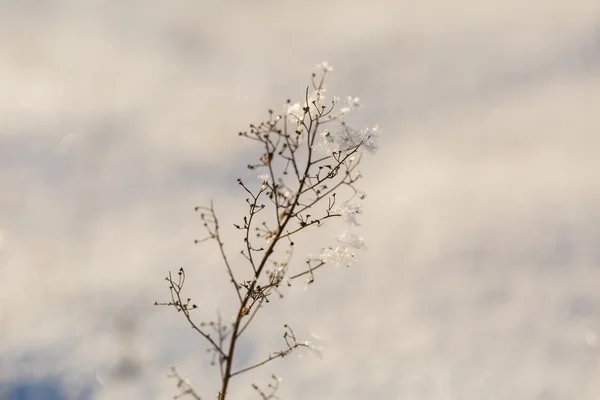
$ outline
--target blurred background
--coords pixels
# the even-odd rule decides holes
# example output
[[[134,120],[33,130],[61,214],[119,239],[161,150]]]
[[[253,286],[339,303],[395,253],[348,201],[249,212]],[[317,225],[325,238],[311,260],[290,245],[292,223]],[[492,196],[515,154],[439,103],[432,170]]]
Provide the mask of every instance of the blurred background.
[[[168,299],[166,272],[186,267],[189,295],[200,304],[204,319],[231,318],[234,300],[215,246],[192,244],[205,233],[194,207],[214,201],[225,230],[244,215],[244,197],[234,180],[260,151],[236,133],[265,118],[268,107],[278,110],[286,99],[300,100],[316,64],[327,60],[335,69],[329,80],[327,96],[359,96],[364,106],[350,121],[358,127],[379,124],[383,130],[380,153],[364,159],[362,188],[367,194],[360,232],[369,247],[351,269],[325,269],[305,292],[301,283],[263,314],[240,348],[243,365],[282,348],[283,322],[291,325],[300,339],[309,339],[324,348],[322,359],[301,352],[235,379],[231,398],[257,398],[249,383],[266,386],[273,372],[283,379],[279,393],[282,399],[548,400],[600,398],[600,100],[600,3],[596,0],[519,1],[429,0],[387,1],[293,1],[0,0],[0,239],[0,398],[14,400],[61,399],[168,399],[177,394],[176,382],[165,377],[174,364],[205,398],[216,397],[218,379],[203,342],[174,310],[151,305]],[[241,265],[238,240],[226,242],[233,261]],[[324,243],[308,234],[302,244],[314,252]],[[325,230],[325,239],[338,233]]]

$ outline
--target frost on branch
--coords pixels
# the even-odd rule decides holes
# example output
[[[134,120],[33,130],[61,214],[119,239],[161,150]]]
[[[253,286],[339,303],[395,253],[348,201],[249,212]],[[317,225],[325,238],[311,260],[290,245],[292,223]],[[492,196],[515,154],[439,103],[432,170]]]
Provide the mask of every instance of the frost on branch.
[[[207,343],[212,365],[218,366],[221,378],[218,400],[225,400],[234,377],[263,366],[302,348],[317,354],[319,349],[307,341],[298,340],[290,327],[286,323],[284,333],[285,347],[243,365],[238,358],[237,343],[244,334],[253,329],[256,314],[267,309],[272,298],[283,298],[283,288],[293,285],[297,278],[304,277],[307,285],[315,281],[315,272],[326,265],[347,267],[356,261],[356,251],[366,249],[363,239],[351,230],[359,226],[358,217],[362,212],[360,201],[366,196],[355,187],[362,176],[358,170],[364,151],[375,153],[379,147],[380,129],[376,126],[359,130],[352,128],[347,118],[362,105],[357,97],[347,96],[343,102],[335,96],[328,100],[325,84],[326,76],[334,70],[327,62],[317,65],[318,72],[312,74],[311,84],[299,94],[299,100],[295,102],[288,100],[279,113],[269,110],[267,119],[257,124],[250,124],[249,129],[238,134],[251,141],[261,153],[246,167],[256,179],[236,179],[246,206],[246,214],[226,224],[240,233],[239,251],[245,262],[241,265],[232,264],[221,233],[222,228],[214,205],[195,207],[206,230],[205,238],[196,239],[195,243],[214,241],[222,257],[225,274],[237,303],[234,310],[229,310],[223,319],[219,310],[215,319],[183,293],[187,277],[186,270],[180,268],[175,276],[170,272],[166,278],[169,286],[170,300],[157,304],[174,308]],[[346,225],[343,233],[335,238],[334,244],[306,257],[303,263],[293,258],[296,241],[307,237],[304,231],[323,227],[328,219],[339,219]],[[199,396],[188,381],[172,372],[184,395]],[[254,391],[264,398],[274,399],[280,382],[275,377],[268,393],[253,385]]]
[[[323,154],[329,156],[334,155],[355,147],[360,146],[365,150],[371,153],[375,153],[379,148],[379,139],[381,131],[377,125],[372,128],[366,128],[358,131],[348,127],[345,123],[340,124],[335,132],[326,131],[320,132],[321,140],[314,146]]]
[[[366,248],[362,237],[360,237],[353,233],[346,230],[345,232],[336,238],[338,245],[334,247],[323,248],[320,253],[316,255],[309,255],[309,260],[316,260],[339,267],[348,267],[356,261],[355,256],[355,250],[362,250]]]
[[[361,214],[362,210],[362,204],[348,200],[339,206],[335,208],[333,212],[339,213],[344,223],[347,225],[359,226],[360,225],[357,220],[357,215]]]

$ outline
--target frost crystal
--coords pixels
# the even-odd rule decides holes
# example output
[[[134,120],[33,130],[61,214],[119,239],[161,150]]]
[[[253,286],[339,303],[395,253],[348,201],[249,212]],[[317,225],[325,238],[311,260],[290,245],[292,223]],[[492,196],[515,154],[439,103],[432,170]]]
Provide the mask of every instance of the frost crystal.
[[[286,114],[291,116],[295,118],[299,124],[304,118],[304,114],[305,115],[304,111],[300,103],[295,103],[293,104],[288,106],[286,112]]]
[[[345,224],[358,226],[360,225],[355,218],[361,213],[362,205],[359,203],[353,203],[348,200],[343,203],[339,206],[334,209],[333,211],[340,214]]]
[[[356,235],[346,230],[344,233],[337,238],[338,242],[348,247],[358,249],[366,249],[363,238]]]
[[[352,107],[357,108],[361,107],[360,101],[359,97],[356,97],[348,96],[346,102],[349,107]]]
[[[381,129],[377,126],[370,128],[366,128],[359,131],[353,130],[342,124],[336,133],[332,133],[327,131],[321,133],[321,141],[315,145],[315,148],[325,155],[331,155],[336,152],[351,150],[355,147],[362,144],[362,148],[371,153],[375,153],[379,148],[379,138],[381,134]]]
[[[316,258],[323,262],[327,264],[332,264],[337,267],[349,267],[355,260],[355,256],[351,249],[345,246],[338,246],[334,247],[324,248],[321,252]]]
[[[367,128],[359,133],[364,139],[363,147],[371,153],[376,153],[379,149],[379,138],[382,132],[378,125],[375,125],[372,129]]]
[[[269,183],[269,175],[267,174],[261,174],[263,175],[259,175],[256,177],[264,183]]]
[[[321,63],[316,65],[316,68],[321,69],[322,69],[327,72],[331,72],[333,71],[333,67],[327,62],[325,61]]]
[[[315,259],[327,264],[331,264],[337,267],[348,267],[356,261],[354,249],[358,249],[361,250],[366,248],[363,238],[356,235],[346,230],[344,233],[337,238],[338,246],[325,248],[317,255],[309,255],[309,259]]]
[[[262,182],[261,189],[264,189],[269,186],[267,185],[270,183],[270,179],[268,174],[261,174],[263,175],[258,175],[257,178]]]

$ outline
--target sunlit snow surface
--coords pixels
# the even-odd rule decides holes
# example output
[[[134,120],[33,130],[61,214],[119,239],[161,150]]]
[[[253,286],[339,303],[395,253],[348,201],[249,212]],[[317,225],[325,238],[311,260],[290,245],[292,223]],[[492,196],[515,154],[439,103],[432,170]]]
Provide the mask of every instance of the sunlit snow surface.
[[[165,378],[172,364],[209,400],[217,394],[218,372],[210,367],[205,345],[174,310],[151,306],[168,298],[165,274],[184,265],[189,275],[189,295],[199,304],[203,319],[230,318],[235,300],[215,247],[192,244],[204,231],[194,207],[214,201],[228,235],[244,214],[244,194],[235,182],[246,164],[256,161],[260,150],[236,134],[266,117],[268,108],[279,109],[287,98],[300,102],[314,65],[325,60],[334,66],[326,96],[359,96],[363,107],[350,118],[358,129],[378,124],[382,129],[380,152],[364,157],[361,189],[367,194],[359,221],[367,249],[352,268],[324,270],[306,292],[302,281],[274,302],[240,344],[240,368],[282,348],[283,323],[291,325],[299,337],[323,347],[323,357],[290,357],[235,379],[231,398],[252,398],[251,381],[266,386],[273,372],[282,378],[280,396],[285,399],[413,399],[417,400],[600,399],[600,118],[600,4],[597,0],[480,2],[476,1],[177,1],[56,0],[52,1],[0,1],[0,267],[0,394],[16,400],[58,399],[167,399],[178,393],[174,381]],[[333,226],[298,240],[297,263],[338,233]],[[236,265],[243,265],[238,237],[227,237],[227,249]]]

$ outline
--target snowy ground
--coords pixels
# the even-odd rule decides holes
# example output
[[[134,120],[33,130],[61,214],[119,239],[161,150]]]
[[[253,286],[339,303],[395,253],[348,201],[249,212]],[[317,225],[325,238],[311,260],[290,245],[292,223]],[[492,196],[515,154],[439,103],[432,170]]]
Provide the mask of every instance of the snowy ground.
[[[206,398],[213,398],[217,387],[201,341],[172,310],[151,306],[168,295],[163,277],[169,269],[189,268],[192,294],[212,318],[218,305],[226,316],[233,299],[216,251],[192,243],[203,231],[193,207],[214,199],[226,226],[243,213],[243,197],[234,179],[259,154],[236,134],[290,97],[299,100],[314,65],[327,59],[335,68],[327,95],[359,95],[364,106],[353,122],[358,126],[378,123],[384,131],[380,153],[364,159],[362,188],[367,194],[361,230],[369,249],[351,270],[326,270],[307,291],[294,287],[283,302],[275,302],[242,348],[248,360],[280,348],[282,323],[288,322],[302,338],[317,332],[325,357],[289,357],[233,383],[232,398],[250,398],[249,381],[266,384],[274,371],[282,378],[282,399],[355,399],[450,400],[563,399],[594,400],[600,398],[600,146],[600,4],[597,0],[480,2],[471,0],[349,1],[168,1],[55,0],[51,1],[0,1],[0,262],[0,395],[14,399],[66,399],[170,399],[177,390],[164,375],[176,364]],[[306,249],[316,249],[323,243],[306,237]]]

